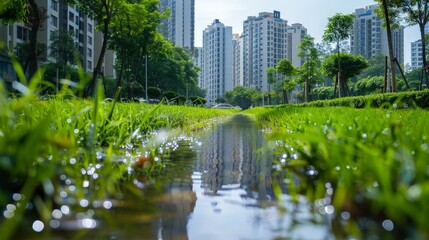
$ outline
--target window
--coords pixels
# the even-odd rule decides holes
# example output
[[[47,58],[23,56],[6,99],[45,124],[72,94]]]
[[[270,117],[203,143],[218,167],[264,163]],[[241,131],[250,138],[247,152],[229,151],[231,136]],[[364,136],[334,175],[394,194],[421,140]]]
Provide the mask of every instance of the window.
[[[56,27],[57,27],[58,20],[56,16],[51,15],[50,18],[50,25]]]
[[[50,3],[51,9],[55,11],[59,10],[58,9],[57,5],[57,1],[55,0],[51,0]]]
[[[89,22],[88,25],[88,32],[92,33],[92,26]]]
[[[91,58],[92,56],[92,49],[91,48],[87,48],[87,56]]]
[[[86,41],[88,41],[88,45],[92,45],[92,37],[90,36],[88,36],[88,40]]]
[[[92,62],[88,60],[87,63],[87,70],[93,71],[92,70]]]

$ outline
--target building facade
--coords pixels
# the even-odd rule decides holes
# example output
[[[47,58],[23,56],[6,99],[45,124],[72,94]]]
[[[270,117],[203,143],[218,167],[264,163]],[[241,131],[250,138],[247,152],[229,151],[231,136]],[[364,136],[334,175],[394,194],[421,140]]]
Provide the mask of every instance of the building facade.
[[[102,34],[95,31],[95,24],[94,20],[85,15],[78,7],[68,5],[65,0],[37,0],[36,2],[41,9],[44,9],[45,18],[39,31],[37,41],[47,47],[46,56],[42,57],[49,62],[53,62],[58,61],[49,55],[49,47],[52,43],[52,35],[58,31],[68,31],[72,32],[73,40],[81,62],[82,66],[86,72],[93,72],[98,60],[103,37]],[[13,50],[18,43],[29,42],[29,29],[25,26],[19,23],[0,26],[0,41],[4,42],[7,49]],[[108,51],[105,56],[103,67],[104,76],[115,77],[114,65],[115,59],[115,55],[112,51]],[[39,62],[39,64],[43,64],[47,62]]]
[[[377,5],[373,5],[363,8],[355,9],[355,13],[354,27],[350,39],[351,53],[364,56],[367,60],[379,54],[388,56],[388,48],[387,33],[386,29],[382,27],[383,20],[377,17],[374,11],[380,7]],[[392,30],[393,49],[395,57],[401,65],[404,64],[404,30],[402,26],[401,28]]]
[[[303,38],[307,35],[307,30],[302,24],[298,23],[295,23],[290,26],[287,27],[287,57],[291,62],[294,67],[298,67],[302,66],[304,59],[298,56],[298,46],[301,42]]]
[[[243,72],[243,39],[242,35],[238,34],[234,34],[232,42],[233,46],[233,87],[239,86],[243,86],[244,85]]]
[[[226,91],[230,91],[233,89],[232,72],[232,27],[226,26],[217,19],[203,31],[203,68],[203,82],[201,85],[207,90],[206,97],[206,106],[214,106],[218,97],[222,97]]]
[[[411,68],[412,70],[423,67],[423,60],[422,45],[422,41],[420,38],[419,40],[412,42],[411,43]]]
[[[297,54],[297,47],[303,37],[307,34],[307,30],[300,24],[294,24],[289,27],[287,21],[282,19],[278,11],[266,12],[259,13],[259,16],[249,16],[243,23],[243,34],[242,38],[243,52],[243,70],[242,82],[243,86],[266,92],[269,88],[267,78],[267,69],[270,67],[275,67],[281,59],[288,58],[297,67],[302,66],[302,61]]]
[[[159,5],[160,12],[164,12],[168,9],[170,9],[170,17],[161,21],[160,30],[164,37],[169,40],[177,46],[187,48],[193,49],[194,47],[195,18],[195,0],[160,0]]]

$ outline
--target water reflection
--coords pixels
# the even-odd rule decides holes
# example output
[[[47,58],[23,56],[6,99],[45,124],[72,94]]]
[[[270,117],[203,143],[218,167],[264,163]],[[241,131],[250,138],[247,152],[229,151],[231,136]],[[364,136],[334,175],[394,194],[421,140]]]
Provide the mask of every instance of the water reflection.
[[[131,181],[121,189],[120,193],[108,200],[98,203],[101,207],[95,208],[93,203],[88,206],[79,205],[81,214],[69,214],[58,210],[58,215],[77,216],[71,219],[62,217],[54,218],[54,232],[39,236],[39,239],[67,239],[78,236],[82,239],[200,239],[208,240],[213,239],[330,239],[329,230],[325,226],[313,224],[313,217],[303,197],[298,205],[292,203],[287,195],[282,196],[282,204],[288,211],[280,211],[272,187],[272,160],[276,158],[267,147],[263,134],[255,125],[253,121],[243,115],[238,115],[229,121],[213,129],[203,133],[198,138],[198,142],[193,139],[176,139],[174,143],[176,147],[169,155],[171,163],[155,182],[147,182],[144,178]],[[81,229],[80,225],[86,226],[87,231],[76,233]],[[35,228],[39,229],[41,225],[37,222]]]

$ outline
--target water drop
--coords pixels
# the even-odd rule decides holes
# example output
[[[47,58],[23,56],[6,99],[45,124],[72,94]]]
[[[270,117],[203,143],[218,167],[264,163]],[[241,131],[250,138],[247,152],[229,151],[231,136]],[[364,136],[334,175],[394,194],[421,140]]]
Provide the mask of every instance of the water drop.
[[[38,220],[36,220],[35,222],[34,220],[32,227],[35,232],[39,232],[43,231],[44,227],[44,225],[42,221]]]
[[[387,231],[392,231],[394,228],[394,224],[391,220],[387,219],[388,220],[384,220],[382,224],[383,228]]]
[[[52,211],[52,217],[56,219],[58,219],[62,218],[63,214],[61,211],[62,210],[56,209]]]
[[[61,212],[66,215],[70,213],[70,209],[69,206],[64,205],[62,206],[61,207]]]
[[[89,203],[89,201],[85,199],[82,199],[80,202],[80,206],[83,207],[88,207]]]

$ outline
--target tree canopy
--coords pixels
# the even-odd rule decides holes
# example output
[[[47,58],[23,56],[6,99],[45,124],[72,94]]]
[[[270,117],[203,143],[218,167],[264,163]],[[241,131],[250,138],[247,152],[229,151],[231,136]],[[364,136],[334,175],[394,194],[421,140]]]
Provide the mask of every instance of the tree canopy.
[[[338,66],[337,71],[337,80],[335,86],[339,85],[339,93],[340,97],[345,96],[346,94],[346,85],[343,81],[342,73],[341,68],[340,47],[340,42],[348,38],[353,27],[355,15],[353,14],[341,14],[337,13],[332,17],[328,18],[328,23],[322,37],[323,41],[331,43],[336,43],[337,49],[337,57],[339,60],[337,63]]]
[[[339,82],[342,88],[346,91],[343,96],[349,95],[348,93],[347,80],[352,77],[357,75],[364,69],[368,67],[368,62],[360,55],[355,55],[348,53],[340,53],[340,60],[337,55],[332,55],[326,58],[325,59],[322,65],[322,67],[326,75],[333,77],[336,76],[339,71],[338,66],[338,61],[342,62],[341,74],[344,80],[344,81]]]

